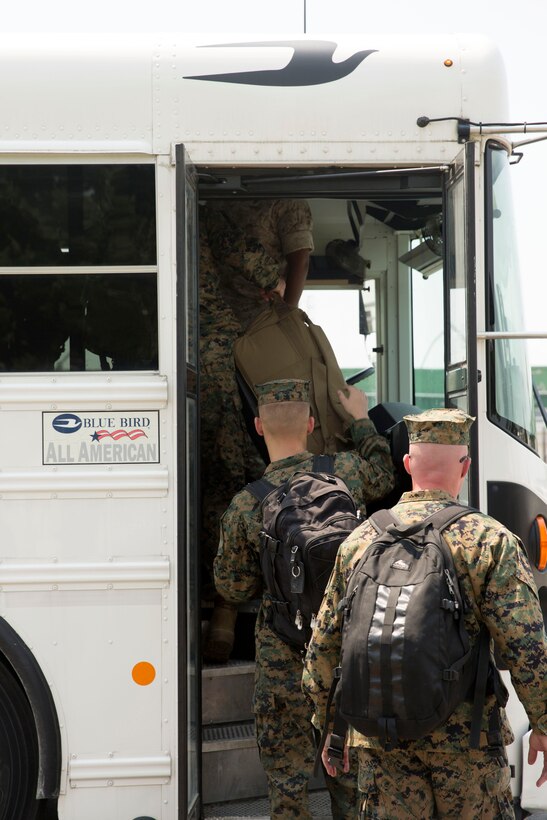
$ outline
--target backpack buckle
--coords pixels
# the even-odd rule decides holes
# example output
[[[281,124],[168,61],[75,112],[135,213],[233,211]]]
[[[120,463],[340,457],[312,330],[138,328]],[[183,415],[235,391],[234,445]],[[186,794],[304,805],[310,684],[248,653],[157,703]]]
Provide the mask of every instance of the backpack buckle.
[[[328,758],[330,763],[335,766],[338,770],[342,771],[344,764],[344,751],[345,737],[332,733],[330,737],[330,741],[327,750]]]
[[[262,545],[265,551],[269,552],[271,554],[276,555],[280,544],[279,540],[272,538],[269,534],[264,531],[260,531],[260,537]]]
[[[498,746],[487,746],[487,754],[491,759],[496,761],[500,768],[504,768],[507,764],[507,759],[505,755],[503,746],[502,745]]]
[[[455,681],[459,680],[459,671],[452,669],[444,669],[442,675],[442,679],[445,681]]]
[[[380,743],[385,751],[390,751],[398,745],[398,738],[395,718],[389,718],[383,717],[378,720],[378,731]]]
[[[498,751],[503,748],[503,741],[502,736],[500,731],[496,730],[492,731],[488,731],[487,734],[488,748]]]

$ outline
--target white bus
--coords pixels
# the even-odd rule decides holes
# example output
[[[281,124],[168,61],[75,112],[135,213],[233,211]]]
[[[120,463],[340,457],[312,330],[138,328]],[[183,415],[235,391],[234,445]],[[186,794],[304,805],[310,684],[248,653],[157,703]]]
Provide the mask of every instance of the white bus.
[[[335,37],[327,41],[306,36],[277,40],[201,37],[192,42],[172,35],[3,38],[0,53],[0,617],[0,784],[2,820],[169,820],[206,815],[208,804],[263,795],[248,703],[229,712],[252,678],[252,657],[235,658],[226,668],[200,669],[201,624],[199,522],[198,200],[247,197],[306,198],[313,212],[315,246],[305,298],[312,320],[326,295],[344,343],[362,349],[363,366],[376,370],[362,385],[377,405],[460,406],[475,416],[467,500],[509,525],[525,542],[546,609],[547,465],[537,452],[546,419],[534,397],[519,298],[527,283],[519,277],[510,191],[514,131],[522,142],[523,126],[508,126],[503,66],[497,51],[481,37]],[[332,239],[352,240],[365,273],[355,276],[324,252]],[[364,294],[367,338],[350,319]],[[520,746],[514,753],[514,793],[520,794]]]

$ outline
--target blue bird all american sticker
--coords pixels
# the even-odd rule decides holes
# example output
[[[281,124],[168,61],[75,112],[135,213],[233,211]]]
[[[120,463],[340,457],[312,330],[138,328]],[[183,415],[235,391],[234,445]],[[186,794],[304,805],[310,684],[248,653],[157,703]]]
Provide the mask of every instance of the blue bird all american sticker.
[[[43,465],[123,464],[159,463],[159,411],[135,412],[110,412],[105,413],[73,412],[54,413],[45,411],[42,415],[43,449]]]

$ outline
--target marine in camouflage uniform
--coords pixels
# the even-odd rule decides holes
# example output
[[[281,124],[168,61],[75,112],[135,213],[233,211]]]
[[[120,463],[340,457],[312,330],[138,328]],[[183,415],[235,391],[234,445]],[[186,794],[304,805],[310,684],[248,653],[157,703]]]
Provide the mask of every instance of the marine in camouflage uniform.
[[[311,214],[307,202],[286,200],[259,200],[230,202],[218,201],[202,207],[200,213],[200,312],[201,402],[202,550],[205,565],[209,571],[217,548],[220,516],[237,490],[248,480],[259,477],[264,465],[245,428],[242,406],[235,378],[233,347],[236,338],[260,312],[266,308],[270,299],[280,298],[285,286],[289,304],[297,303],[307,274],[309,251],[313,248]],[[217,596],[204,649],[204,657],[214,662],[226,662],[233,644],[236,611]]]
[[[479,750],[469,750],[472,703],[462,702],[445,723],[420,740],[401,742],[396,750],[385,752],[377,739],[366,737],[350,729],[347,740],[350,748],[357,749],[359,760],[359,787],[363,794],[362,817],[395,819],[418,818],[498,819],[513,818],[510,774],[503,747],[497,759],[489,754],[486,733],[495,701],[494,695],[488,696],[484,710]],[[547,669],[547,648],[542,615],[530,568],[519,539],[495,520],[478,512],[471,512],[450,525],[443,534],[452,551],[465,605],[465,625],[474,646],[482,623],[486,624],[500,657],[510,671],[513,684],[534,728],[538,727],[538,750],[547,749],[547,739],[541,733],[547,730],[545,677]],[[347,576],[378,533],[366,521],[346,539],[339,551],[306,658],[302,686],[315,705],[314,721],[323,726],[332,671],[340,661],[342,614],[337,607],[345,594]],[[411,460],[414,444],[438,445],[456,445],[463,479],[468,468],[468,430],[473,419],[460,411],[440,409],[405,418],[409,432]],[[403,495],[393,510],[403,523],[417,522],[455,501],[453,496],[441,489],[416,489]],[[503,744],[511,743],[514,738],[505,714],[501,709]]]
[[[307,789],[313,770],[315,752],[311,721],[311,709],[301,690],[302,654],[288,645],[268,627],[270,601],[264,593],[255,628],[256,666],[253,707],[256,721],[257,740],[262,764],[267,775],[272,817],[311,818],[308,806]],[[262,521],[259,502],[246,488],[234,497],[221,522],[221,540],[215,563],[215,583],[220,593],[229,601],[242,602],[263,596],[263,578],[260,563],[260,532]],[[393,489],[395,478],[387,440],[377,433],[366,412],[366,398],[355,388],[349,388],[350,398],[359,395],[360,406],[350,430],[357,451],[342,452],[335,455],[335,473],[345,481],[357,505],[364,515],[366,502],[383,497]],[[355,773],[327,779],[334,819],[357,817],[357,794]],[[297,380],[281,380],[256,387],[259,407],[277,402],[305,402],[309,412],[309,383]],[[313,458],[311,452],[302,449],[292,455],[272,461],[263,474],[266,479],[278,487],[298,470],[312,470]]]
[[[201,233],[199,266],[200,270],[200,335],[199,344],[200,366],[200,434],[202,509],[202,529],[201,536],[204,560],[212,581],[212,565],[218,543],[220,519],[229,501],[246,480],[244,453],[247,435],[243,425],[241,402],[236,382],[233,358],[233,345],[241,326],[230,308],[220,294],[217,268],[204,232]]]
[[[273,292],[279,287],[281,275],[287,275],[286,258],[302,250],[313,250],[311,211],[304,200],[247,200],[236,202],[218,200],[200,208],[200,266],[199,270],[201,411],[202,546],[205,563],[210,569],[218,544],[220,518],[233,496],[248,479],[259,477],[264,467],[246,430],[235,374],[233,347],[236,338],[267,305],[269,298],[282,298]]]
[[[221,293],[239,321],[242,333],[263,310],[283,279],[287,280],[287,293],[284,300],[289,304],[297,305],[307,273],[309,253],[313,250],[311,210],[305,200],[213,200],[204,211],[211,249],[219,271],[219,282]]]

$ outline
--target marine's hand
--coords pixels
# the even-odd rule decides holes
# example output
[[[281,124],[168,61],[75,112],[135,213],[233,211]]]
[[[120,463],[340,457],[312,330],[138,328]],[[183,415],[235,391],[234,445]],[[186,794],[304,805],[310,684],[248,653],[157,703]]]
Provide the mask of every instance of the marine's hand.
[[[286,280],[281,276],[277,285],[273,288],[268,290],[261,288],[259,292],[262,300],[266,302],[271,302],[277,297],[281,297],[282,300],[285,294],[286,286]]]
[[[332,777],[336,777],[339,771],[349,772],[349,753],[347,744],[344,746],[343,761],[338,761],[335,763],[333,758],[329,756],[330,734],[329,734],[326,739],[321,755],[322,761],[327,774]]]
[[[543,753],[543,769],[539,779],[536,783],[536,786],[539,787],[547,781],[547,736],[535,730],[530,735],[528,758],[528,764],[533,765],[536,761],[538,753]]]
[[[368,399],[365,393],[352,385],[348,385],[344,390],[338,390],[338,396],[343,408],[351,415],[354,420],[368,418]]]

